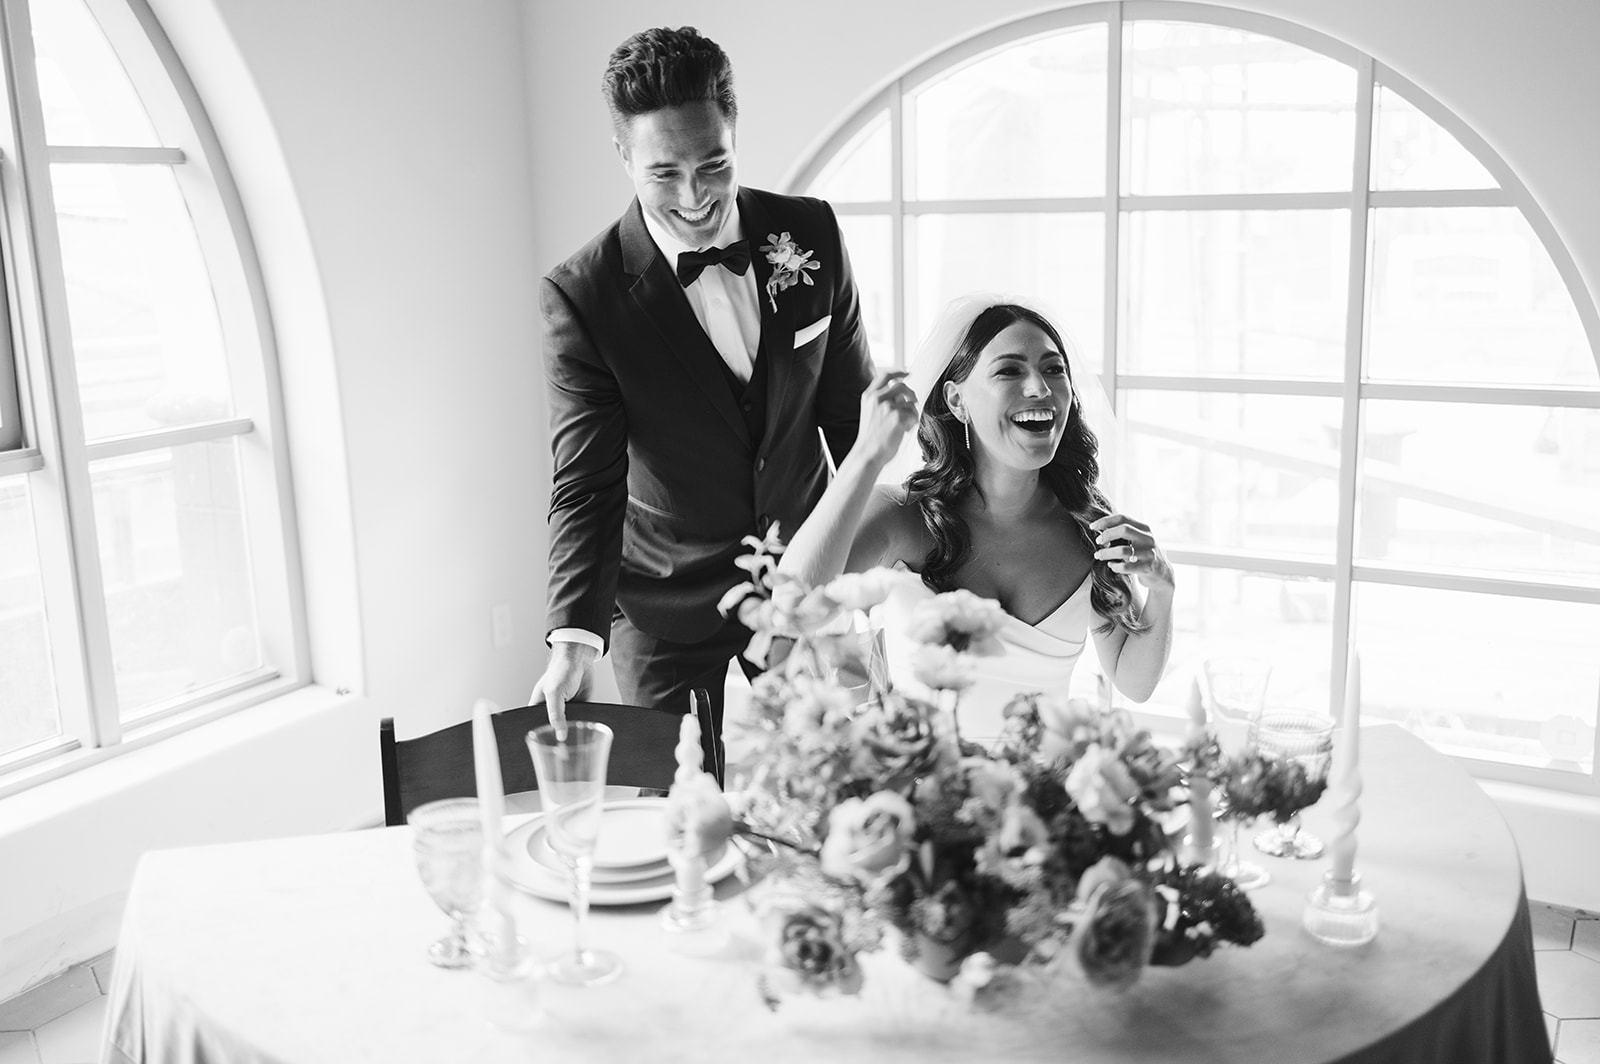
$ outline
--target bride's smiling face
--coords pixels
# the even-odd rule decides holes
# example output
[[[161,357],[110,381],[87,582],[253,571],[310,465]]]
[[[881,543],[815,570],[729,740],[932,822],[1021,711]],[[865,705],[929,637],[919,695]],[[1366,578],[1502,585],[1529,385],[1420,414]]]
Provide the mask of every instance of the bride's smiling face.
[[[1063,435],[1073,400],[1066,359],[1049,335],[1033,323],[1019,320],[1002,330],[980,352],[971,372],[963,382],[946,381],[945,398],[952,410],[970,422],[973,450],[979,450],[1003,464],[1020,469],[1040,469],[1051,461]]]

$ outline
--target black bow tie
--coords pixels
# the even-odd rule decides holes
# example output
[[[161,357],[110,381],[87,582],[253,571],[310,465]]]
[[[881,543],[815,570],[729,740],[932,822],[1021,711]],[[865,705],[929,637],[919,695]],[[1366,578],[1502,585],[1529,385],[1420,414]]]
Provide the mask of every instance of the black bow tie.
[[[676,272],[680,286],[686,287],[695,281],[707,266],[720,265],[742,276],[750,266],[750,254],[747,242],[740,241],[723,248],[711,248],[704,251],[689,251],[678,254]]]

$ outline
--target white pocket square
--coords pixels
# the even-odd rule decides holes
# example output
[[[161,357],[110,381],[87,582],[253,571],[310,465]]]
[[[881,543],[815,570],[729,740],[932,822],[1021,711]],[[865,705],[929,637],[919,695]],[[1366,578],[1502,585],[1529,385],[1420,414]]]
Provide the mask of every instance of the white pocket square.
[[[831,321],[831,315],[826,315],[813,323],[796,332],[793,345],[795,349],[800,348],[826,331]]]

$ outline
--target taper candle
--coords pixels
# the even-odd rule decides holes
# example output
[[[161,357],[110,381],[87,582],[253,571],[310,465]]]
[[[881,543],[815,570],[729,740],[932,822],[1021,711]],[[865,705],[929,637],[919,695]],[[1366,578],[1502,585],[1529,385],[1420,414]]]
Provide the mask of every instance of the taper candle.
[[[1360,820],[1359,798],[1363,788],[1359,765],[1359,747],[1361,684],[1359,657],[1352,652],[1347,672],[1342,729],[1331,773],[1333,837],[1330,844],[1332,856],[1331,878],[1341,884],[1352,883],[1357,843],[1355,832]]]
[[[681,723],[679,740],[675,748],[676,767],[674,779],[674,784],[687,784],[700,773],[702,766],[701,734],[698,720],[692,712],[684,716]]]
[[[680,803],[683,818],[682,829],[682,846],[672,862],[676,875],[676,884],[679,891],[691,896],[705,887],[705,863],[701,855],[692,850],[699,837],[695,814],[696,804],[691,794],[692,785],[702,773],[701,731],[695,713],[685,714],[680,727],[680,737],[675,749],[676,766],[673,789],[668,801]]]
[[[474,704],[472,725],[475,775],[484,844],[498,854],[503,843],[502,825],[504,795],[498,748],[493,729],[492,717],[500,708],[488,699],[478,699]]]
[[[1214,843],[1213,812],[1211,797],[1212,783],[1200,770],[1197,763],[1195,772],[1191,775],[1189,792],[1190,822],[1190,844],[1198,853],[1209,853]],[[1208,735],[1206,711],[1198,677],[1192,681],[1186,707],[1189,723],[1187,738],[1197,751],[1207,741]]]

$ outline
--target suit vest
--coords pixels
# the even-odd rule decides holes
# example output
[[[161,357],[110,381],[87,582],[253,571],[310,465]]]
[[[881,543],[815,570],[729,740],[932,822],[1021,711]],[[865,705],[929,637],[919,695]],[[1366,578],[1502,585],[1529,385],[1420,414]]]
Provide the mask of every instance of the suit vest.
[[[708,344],[708,348],[716,359],[717,364],[735,399],[750,435],[752,448],[759,452],[764,435],[767,409],[767,360],[757,352],[753,362],[753,370],[749,382],[742,382],[716,351],[715,347]]]

